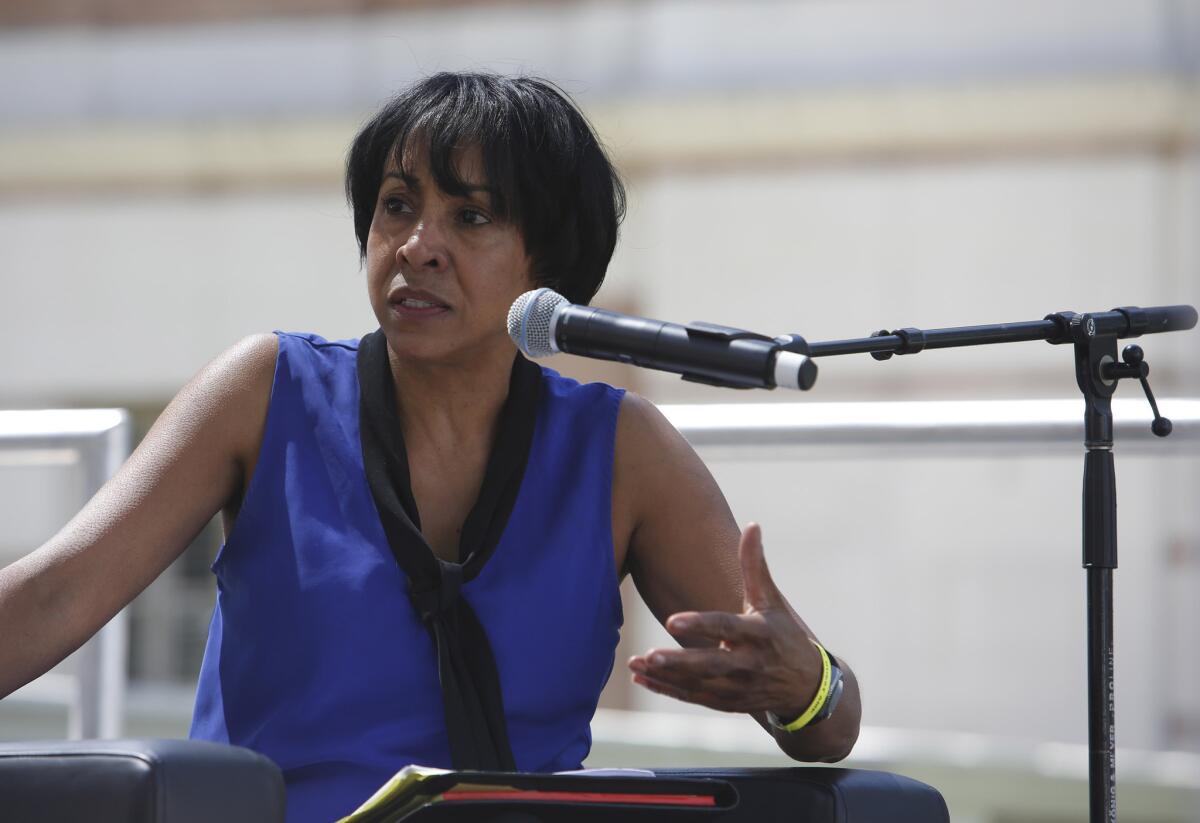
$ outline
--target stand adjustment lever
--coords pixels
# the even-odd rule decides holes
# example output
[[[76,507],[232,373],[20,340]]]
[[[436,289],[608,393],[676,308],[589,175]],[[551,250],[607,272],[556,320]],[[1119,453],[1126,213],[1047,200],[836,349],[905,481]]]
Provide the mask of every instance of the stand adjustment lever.
[[[1125,378],[1135,378],[1139,380],[1155,417],[1150,428],[1157,437],[1166,437],[1171,433],[1173,426],[1170,420],[1160,414],[1148,382],[1149,366],[1144,360],[1144,353],[1141,347],[1135,344],[1129,344],[1122,351],[1122,363],[1106,362],[1101,369],[1101,377],[1107,381],[1114,381]]]

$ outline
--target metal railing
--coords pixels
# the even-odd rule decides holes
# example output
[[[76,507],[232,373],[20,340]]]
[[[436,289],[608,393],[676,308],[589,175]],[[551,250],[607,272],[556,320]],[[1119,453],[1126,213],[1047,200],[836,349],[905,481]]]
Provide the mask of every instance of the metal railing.
[[[861,402],[663,405],[660,410],[695,447],[870,447],[875,446],[961,449],[965,447],[1074,447],[1083,453],[1083,403],[1081,399],[978,401]],[[1113,399],[1115,452],[1149,454],[1158,448],[1196,448],[1200,443],[1200,398],[1162,398],[1159,408],[1174,422],[1174,430],[1164,443],[1150,432],[1151,412],[1145,399]]]
[[[58,462],[65,451],[70,462],[81,469],[83,480],[78,509],[112,476],[131,452],[131,426],[128,414],[121,409],[0,411],[0,454],[22,456],[22,466]],[[72,656],[74,675],[52,672],[13,693],[17,700],[68,704],[68,736],[72,738],[113,738],[121,735],[124,710],[128,632],[126,610],[122,610]]]

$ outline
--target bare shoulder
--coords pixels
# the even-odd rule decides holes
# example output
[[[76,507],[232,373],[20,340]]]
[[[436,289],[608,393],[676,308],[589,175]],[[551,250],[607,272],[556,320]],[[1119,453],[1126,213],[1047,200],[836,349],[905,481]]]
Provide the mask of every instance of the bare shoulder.
[[[240,490],[245,461],[257,453],[269,401],[278,342],[273,334],[247,336],[214,358],[175,396],[128,460],[53,543],[61,541],[98,558],[119,551],[138,569],[138,587],[151,581]]]
[[[241,487],[244,458],[261,437],[273,377],[277,343],[273,335],[258,335],[240,341],[210,362],[177,394],[129,459],[73,519],[41,547],[0,572],[0,622],[16,626],[15,641],[0,645],[0,669],[6,663],[12,670],[7,679],[0,678],[0,694],[48,669],[89,637],[163,571]]]
[[[164,410],[128,461],[80,515],[109,518],[123,530],[131,527],[138,537],[153,535],[153,540],[134,539],[134,543],[156,543],[160,561],[169,562],[240,487],[242,466],[248,455],[256,454],[269,400],[278,345],[275,335],[264,334],[245,337],[214,358],[183,387]],[[174,515],[152,527],[147,521],[161,517],[160,507]]]
[[[615,477],[622,490],[634,490],[642,494],[654,494],[680,488],[691,494],[701,493],[705,498],[717,497],[724,501],[709,471],[688,442],[652,402],[632,392],[626,392],[621,405],[616,434]]]
[[[640,519],[640,487],[645,479],[642,472],[646,465],[659,459],[655,453],[665,443],[672,446],[679,435],[655,406],[644,398],[631,391],[626,391],[621,402],[617,423],[614,452],[613,500],[614,539],[616,543],[618,565],[623,575],[628,569],[628,549]]]
[[[243,338],[225,350],[199,371],[196,375],[180,392],[168,408],[193,406],[195,411],[223,411],[230,401],[255,403],[260,400],[265,411],[273,378],[278,351],[278,338],[273,334],[257,334]],[[240,413],[246,409],[237,409]]]
[[[654,453],[664,448],[676,448],[687,443],[655,405],[645,398],[631,391],[626,391],[622,399],[617,425],[616,460],[625,463],[640,464],[647,460],[661,459],[662,455]],[[648,454],[643,447],[652,447]]]
[[[242,338],[215,358],[201,374],[211,374],[212,378],[226,385],[228,389],[235,391],[248,389],[254,391],[265,387],[269,389],[273,375],[279,347],[278,336],[270,333],[261,333]]]
[[[247,465],[257,454],[269,402],[279,342],[274,334],[259,334],[244,338],[222,352],[204,367],[185,385],[162,413],[122,471],[139,469],[139,482],[145,482],[145,473],[159,474],[181,461],[203,462],[210,485],[220,475],[220,487],[226,493],[219,502],[218,509],[224,506],[241,486]]]
[[[727,608],[740,602],[740,575],[737,555],[738,529],[723,494],[704,463],[681,434],[653,403],[631,392],[623,400],[618,422],[614,466],[614,521],[624,523],[628,536],[624,567],[631,572],[644,600],[661,620],[677,610]]]

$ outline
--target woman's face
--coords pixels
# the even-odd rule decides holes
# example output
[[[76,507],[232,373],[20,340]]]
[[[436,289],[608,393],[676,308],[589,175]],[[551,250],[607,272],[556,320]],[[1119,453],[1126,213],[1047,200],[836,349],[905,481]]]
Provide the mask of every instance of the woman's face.
[[[406,153],[403,171],[393,160],[386,168],[368,237],[367,254],[368,287],[373,310],[395,353],[403,358],[432,362],[480,361],[484,356],[510,355],[513,349],[506,332],[507,309],[520,294],[532,288],[531,265],[519,229],[495,216],[479,150],[474,147],[462,151],[455,159],[459,177],[470,189],[464,196],[449,195],[436,186],[424,150]]]

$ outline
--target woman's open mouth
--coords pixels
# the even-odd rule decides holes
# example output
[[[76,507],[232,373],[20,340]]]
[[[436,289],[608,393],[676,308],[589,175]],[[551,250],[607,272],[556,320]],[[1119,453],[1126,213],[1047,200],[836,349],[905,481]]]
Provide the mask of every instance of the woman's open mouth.
[[[393,312],[403,317],[424,317],[437,315],[448,311],[449,307],[444,304],[428,297],[400,296],[396,299],[391,299],[390,304]]]

